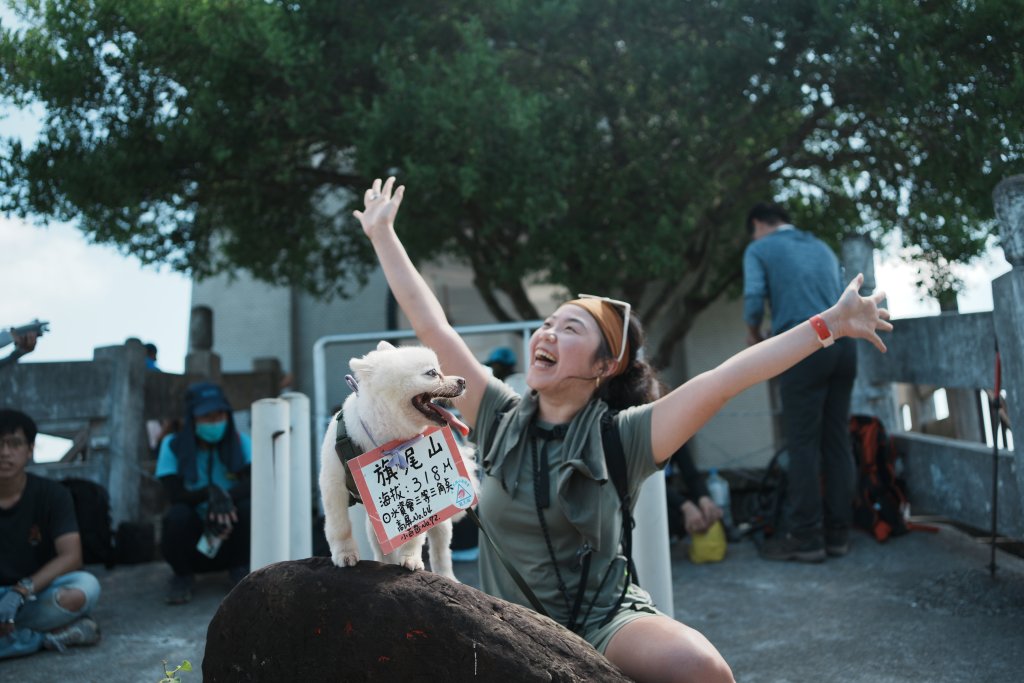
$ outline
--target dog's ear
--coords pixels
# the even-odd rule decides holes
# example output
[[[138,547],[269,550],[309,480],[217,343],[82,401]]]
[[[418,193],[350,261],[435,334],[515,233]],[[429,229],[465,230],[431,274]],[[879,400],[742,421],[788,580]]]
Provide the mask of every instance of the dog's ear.
[[[370,375],[372,370],[373,364],[368,361],[365,356],[360,358],[352,358],[349,363],[350,368],[355,375],[356,379],[361,381]]]
[[[380,351],[389,350],[394,350],[396,347],[384,340],[383,340],[378,343],[376,350]]]

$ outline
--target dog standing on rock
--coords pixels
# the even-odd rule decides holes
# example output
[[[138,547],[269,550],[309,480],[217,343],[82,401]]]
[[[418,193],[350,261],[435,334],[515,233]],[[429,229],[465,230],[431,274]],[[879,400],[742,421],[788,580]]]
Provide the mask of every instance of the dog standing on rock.
[[[346,400],[340,413],[346,431],[359,453],[369,451],[388,442],[413,438],[431,425],[449,425],[465,436],[469,429],[449,411],[436,403],[435,399],[455,399],[465,392],[465,380],[460,377],[446,377],[441,373],[438,360],[433,351],[424,347],[395,347],[382,340],[375,350],[350,362],[353,392]],[[336,449],[340,416],[335,415],[326,432],[322,445],[319,484],[325,515],[325,533],[334,564],[340,567],[355,565],[359,558],[348,510],[355,487],[350,485],[350,476]],[[452,523],[465,515],[460,513],[408,541],[387,556],[379,548],[368,519],[367,528],[374,551],[374,559],[404,566],[411,570],[423,569],[422,550],[425,537],[429,537],[429,558],[432,571],[455,581],[450,550]],[[472,449],[464,446],[459,450],[475,484],[475,466]]]

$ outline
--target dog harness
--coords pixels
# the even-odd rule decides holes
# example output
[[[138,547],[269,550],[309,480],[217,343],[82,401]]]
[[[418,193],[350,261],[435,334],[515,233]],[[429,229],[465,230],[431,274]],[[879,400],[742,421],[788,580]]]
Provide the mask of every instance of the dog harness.
[[[335,418],[338,424],[336,436],[335,450],[346,472],[346,486],[349,492],[349,507],[362,502],[349,466],[349,461],[358,456],[360,452],[347,432],[343,416],[343,411],[339,410]]]
[[[349,492],[349,507],[362,502],[350,468],[349,461],[361,454],[357,446],[349,435],[343,417],[344,413],[343,408],[337,414],[335,418],[338,424],[336,435],[335,450],[346,472],[346,487]],[[387,466],[405,470],[408,466],[408,462],[404,454],[407,448],[423,438],[422,433],[384,452],[383,455],[390,456]],[[358,393],[358,385],[354,377],[346,375],[346,381],[353,392]],[[372,443],[377,444],[376,440],[360,416],[360,423]]]

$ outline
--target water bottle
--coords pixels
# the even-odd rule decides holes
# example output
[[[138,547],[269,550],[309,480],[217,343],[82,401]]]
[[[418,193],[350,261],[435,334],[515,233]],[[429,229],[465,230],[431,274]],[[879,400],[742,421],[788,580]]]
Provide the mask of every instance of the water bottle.
[[[732,528],[731,503],[729,487],[728,482],[718,474],[717,468],[711,468],[706,482],[708,491],[711,498],[717,506],[721,508],[723,512],[723,522],[726,528]]]

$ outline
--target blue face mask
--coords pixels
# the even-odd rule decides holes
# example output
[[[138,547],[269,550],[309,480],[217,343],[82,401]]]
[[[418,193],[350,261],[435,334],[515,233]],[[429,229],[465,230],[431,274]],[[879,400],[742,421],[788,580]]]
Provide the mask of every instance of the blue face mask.
[[[227,424],[227,420],[205,423],[197,423],[195,426],[196,435],[202,440],[208,443],[217,443],[221,441],[225,435]]]

